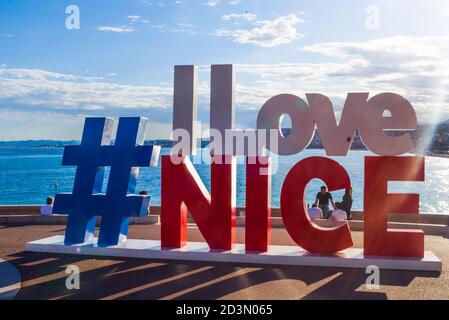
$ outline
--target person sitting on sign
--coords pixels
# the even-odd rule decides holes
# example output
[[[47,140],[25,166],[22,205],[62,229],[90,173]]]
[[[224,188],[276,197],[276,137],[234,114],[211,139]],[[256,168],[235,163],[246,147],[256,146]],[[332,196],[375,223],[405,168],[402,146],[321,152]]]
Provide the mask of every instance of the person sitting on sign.
[[[311,208],[308,209],[308,212],[309,216],[312,220],[316,220],[323,219],[323,213],[321,209],[320,208],[319,209],[317,204],[313,204]]]
[[[329,220],[336,221],[346,221],[347,219],[347,215],[345,211],[343,209],[342,211],[342,206],[340,202],[336,202],[338,203],[335,203],[335,209],[332,213],[329,219]]]
[[[333,201],[332,194],[327,191],[327,187],[326,186],[322,186],[320,191],[316,196],[315,205],[316,203],[321,210],[322,210],[324,219],[329,219],[329,213],[330,209],[329,204],[330,202],[335,209],[335,205]]]
[[[46,201],[46,205],[42,206],[40,209],[40,214],[43,216],[51,216],[53,212],[53,201],[54,201],[53,197],[48,197]]]

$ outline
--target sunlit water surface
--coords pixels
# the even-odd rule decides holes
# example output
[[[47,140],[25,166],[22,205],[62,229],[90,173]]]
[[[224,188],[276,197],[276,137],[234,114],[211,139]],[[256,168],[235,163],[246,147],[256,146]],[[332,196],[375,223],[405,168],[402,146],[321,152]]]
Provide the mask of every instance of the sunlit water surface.
[[[61,167],[63,149],[24,148],[0,149],[0,186],[2,191],[0,195],[0,204],[38,204],[43,202],[48,195],[53,195],[60,192],[71,192],[76,168],[72,167]],[[422,213],[449,213],[449,159],[442,158],[426,157],[426,181],[422,183],[390,183],[389,192],[411,192],[420,194],[420,207]],[[350,176],[354,191],[354,209],[363,209],[364,161],[364,157],[373,154],[363,151],[351,151],[348,157],[339,157],[333,158],[345,167]],[[280,191],[287,172],[300,160],[312,156],[325,156],[324,151],[320,150],[307,150],[297,155],[289,157],[279,157],[273,166],[277,171],[272,180],[272,201],[273,207],[279,207]],[[138,191],[147,190],[152,197],[152,204],[160,204],[160,162],[157,168],[141,168],[138,183]],[[237,176],[237,204],[241,206],[245,205],[245,167],[242,161],[239,161]],[[210,185],[210,166],[205,162],[194,165],[208,189]],[[313,202],[315,194],[323,183],[318,180],[313,180],[308,187],[306,196],[308,203]],[[342,198],[342,191],[332,193],[337,201]],[[163,149],[161,154],[168,154],[170,149]]]

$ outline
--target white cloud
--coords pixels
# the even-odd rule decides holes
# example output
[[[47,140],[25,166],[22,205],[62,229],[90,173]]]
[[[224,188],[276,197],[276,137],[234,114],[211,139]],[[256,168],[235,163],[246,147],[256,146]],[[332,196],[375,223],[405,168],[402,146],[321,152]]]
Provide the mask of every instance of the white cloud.
[[[302,38],[304,35],[297,31],[297,25],[305,22],[294,14],[288,14],[290,15],[280,17],[272,20],[249,20],[253,21],[251,27],[244,29],[220,29],[215,31],[214,35],[227,38],[233,39],[233,41],[242,44],[251,44],[263,47],[273,47],[293,42],[294,40]]]
[[[126,26],[98,26],[97,29],[99,31],[105,32],[122,33],[130,33],[135,31],[135,29],[134,27]]]
[[[85,114],[68,115],[55,112],[27,111],[17,111],[6,109],[0,109],[0,136],[3,141],[34,140],[52,139],[57,140],[80,140],[85,120],[89,115]],[[146,139],[165,139],[170,137],[172,127],[172,123],[164,123],[156,121],[150,117],[149,120],[149,127],[146,132]],[[118,117],[114,117],[116,121],[115,126],[118,122]]]
[[[89,111],[104,110],[104,107],[100,105],[85,105],[84,107],[83,105],[81,109],[84,110]]]
[[[227,3],[230,5],[236,5],[240,4],[240,0],[232,0]]]
[[[134,24],[135,25],[139,23],[143,24],[147,24],[151,21],[149,19],[145,19],[145,18],[139,15],[131,15],[127,17],[129,20],[129,24],[133,26],[130,28],[134,28]]]
[[[412,103],[421,122],[434,122],[449,118],[449,62],[446,58],[449,47],[449,37],[393,37],[363,42],[340,42],[320,43],[304,47],[299,49],[318,55],[313,59],[317,60],[320,54],[328,56],[326,62],[278,64],[274,65],[236,65],[236,70],[240,73],[249,73],[257,78],[251,85],[237,87],[237,99],[238,103],[249,109],[257,110],[264,101],[273,95],[286,92],[296,94],[303,97],[306,92],[318,92],[332,97],[336,103],[337,111],[341,109],[345,97],[348,92],[369,92],[373,95],[382,92],[394,92],[402,95]]]
[[[138,22],[143,18],[139,15],[130,15],[129,17],[128,15],[128,19],[132,22],[130,23],[136,23]]]
[[[87,77],[63,74],[36,69],[26,69],[0,68],[0,105],[27,109],[46,110],[53,110],[61,112],[76,112],[86,110],[90,111],[103,109],[116,110],[137,109],[160,110],[166,110],[171,106],[172,90],[172,85],[137,86],[105,82],[101,78]]]
[[[314,56],[312,62],[273,64],[242,64],[234,66],[239,80],[236,86],[236,103],[238,112],[247,112],[255,122],[256,112],[272,96],[283,93],[291,93],[305,98],[305,93],[316,92],[329,96],[335,104],[337,115],[341,109],[347,92],[369,92],[373,95],[382,92],[394,92],[402,95],[412,103],[421,122],[432,122],[449,118],[449,61],[445,58],[449,48],[449,37],[395,37],[363,42],[338,42],[320,43],[300,48]],[[65,114],[68,119],[73,115],[102,115],[129,114],[146,116],[151,113],[151,117],[158,113],[162,114],[158,121],[170,123],[173,90],[171,82],[145,86],[111,83],[101,78],[58,73],[37,69],[24,69],[0,66],[0,110],[14,110],[32,113]],[[209,83],[200,83],[199,88],[200,111],[204,112],[209,108]],[[200,72],[210,73],[210,66],[201,66]],[[320,62],[320,55],[326,55],[326,61]],[[252,81],[242,81],[246,78]]]
[[[222,20],[225,21],[227,21],[235,19],[243,19],[248,21],[252,21],[256,20],[257,16],[256,14],[248,13],[230,13],[232,14],[227,14],[222,16]]]
[[[210,7],[215,7],[217,5],[222,1],[220,0],[209,0],[203,4]]]
[[[187,23],[178,23],[177,26],[183,28],[194,28],[195,26],[195,25]]]
[[[2,108],[0,108],[0,136],[3,141],[32,140],[52,139],[59,140],[65,140],[80,139],[82,133],[84,116],[80,115],[69,115],[52,112],[19,111]]]
[[[384,63],[388,62],[392,63],[391,59],[395,59],[393,63],[401,63],[409,61],[446,58],[449,47],[448,37],[415,37],[397,36],[363,42],[338,42],[318,43],[301,49],[305,51],[343,58],[357,56],[372,60],[375,62]]]

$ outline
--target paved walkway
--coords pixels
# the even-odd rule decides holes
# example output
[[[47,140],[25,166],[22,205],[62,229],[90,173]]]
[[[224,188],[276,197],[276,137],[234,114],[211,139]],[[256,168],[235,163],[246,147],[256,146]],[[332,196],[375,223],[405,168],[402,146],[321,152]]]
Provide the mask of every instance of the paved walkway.
[[[367,276],[363,270],[305,267],[270,267],[264,266],[190,262],[172,262],[134,259],[98,258],[31,253],[24,252],[24,246],[26,242],[58,234],[64,234],[64,226],[26,226],[24,227],[0,227],[0,258],[7,260],[20,270],[22,277],[22,288],[17,295],[17,299],[272,299],[449,299],[449,239],[442,237],[426,236],[426,250],[432,250],[443,262],[443,273],[396,271],[381,271],[380,278],[381,286],[380,290],[368,290],[365,285]],[[140,239],[159,239],[160,229],[159,225],[130,227],[130,237]],[[81,269],[81,289],[77,291],[66,290],[66,267],[73,264]],[[272,234],[272,243],[280,245],[295,245],[284,229],[273,229]],[[195,226],[188,229],[188,237],[190,241],[204,241]],[[356,247],[362,247],[363,233],[353,231],[353,237]],[[238,228],[238,242],[242,242],[245,230]]]
[[[4,260],[0,259],[0,300],[11,300],[15,298],[20,289],[21,283],[21,277],[18,269],[12,264]]]

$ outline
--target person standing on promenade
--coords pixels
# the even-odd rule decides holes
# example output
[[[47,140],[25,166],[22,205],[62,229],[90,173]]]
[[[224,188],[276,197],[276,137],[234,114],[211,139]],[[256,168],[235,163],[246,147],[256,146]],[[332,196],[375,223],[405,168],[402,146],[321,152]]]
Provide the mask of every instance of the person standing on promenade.
[[[148,196],[149,194],[147,191],[143,190],[138,194],[141,196]],[[150,206],[148,206],[147,210],[147,214],[150,215]]]
[[[353,220],[352,219],[351,211],[353,202],[352,193],[352,187],[345,189],[345,195],[344,193],[342,204],[341,202],[342,210],[344,210],[346,212],[348,221],[349,220]]]
[[[331,203],[333,208],[335,208],[335,205],[333,201],[332,194],[327,191],[327,187],[326,186],[322,186],[320,191],[316,196],[315,204],[322,210],[324,219],[328,219],[329,217],[329,212],[330,210],[329,203]]]

